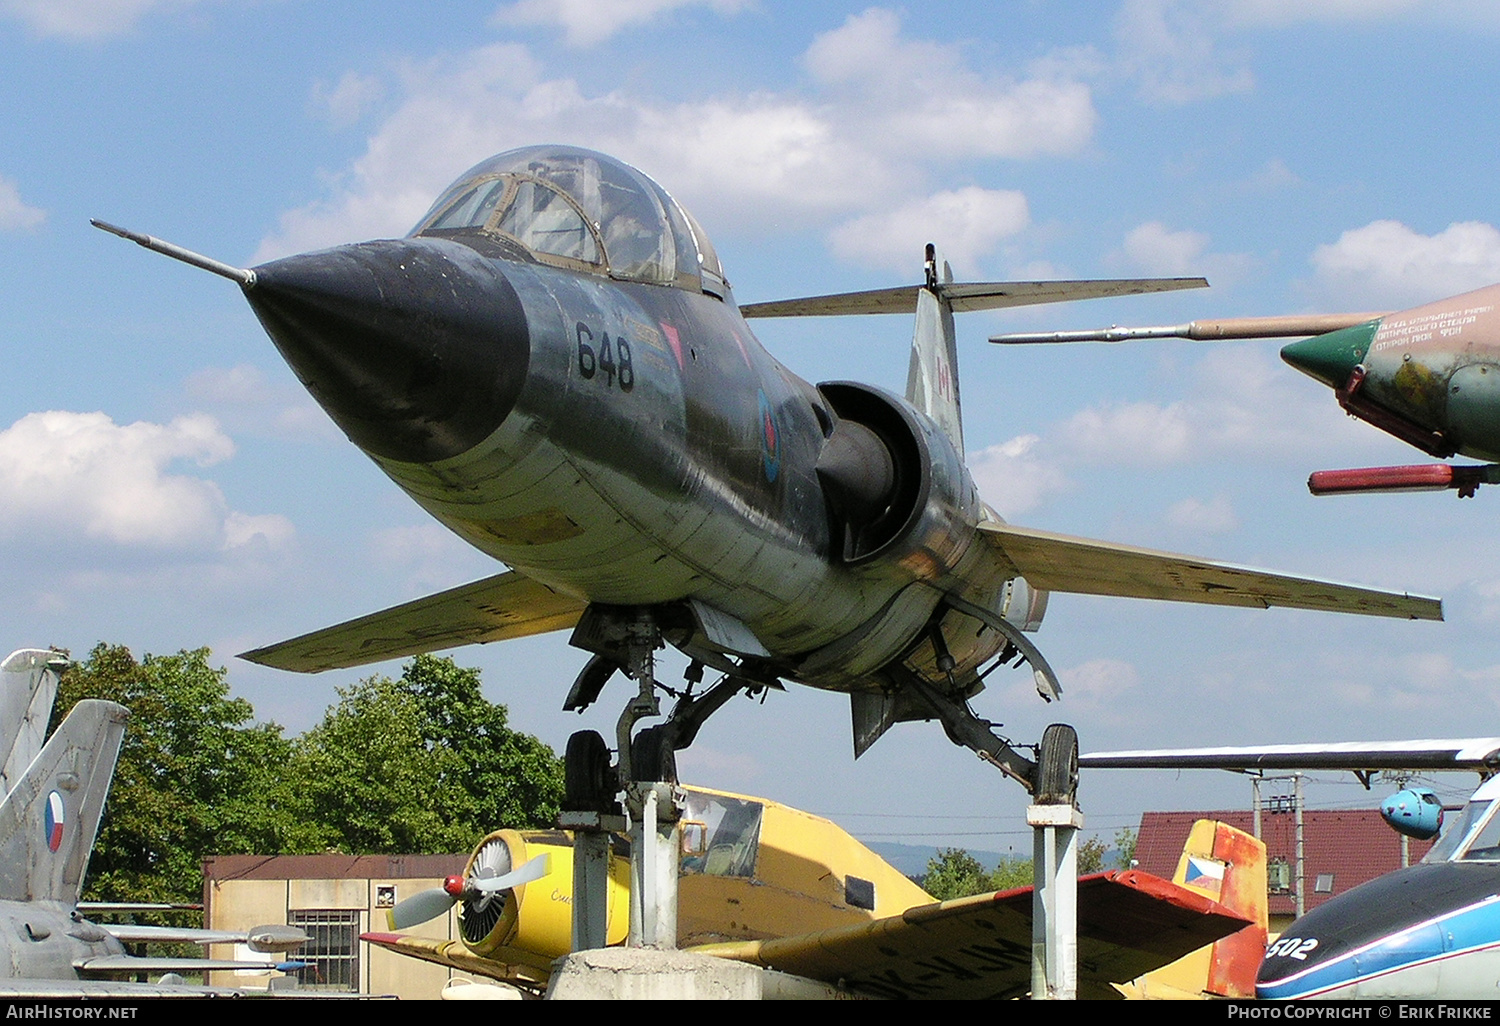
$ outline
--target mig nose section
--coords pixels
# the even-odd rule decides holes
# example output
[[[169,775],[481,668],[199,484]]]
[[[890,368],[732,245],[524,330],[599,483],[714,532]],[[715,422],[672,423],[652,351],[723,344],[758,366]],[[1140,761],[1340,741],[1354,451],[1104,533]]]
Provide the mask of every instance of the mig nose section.
[[[372,455],[404,462],[433,462],[463,453],[491,434],[512,410],[527,375],[530,345],[525,313],[516,291],[495,263],[457,244],[434,240],[385,240],[293,256],[259,266],[245,295],[274,343],[305,386],[352,441]]]
[[[1336,389],[1345,388],[1355,368],[1363,362],[1381,321],[1376,320],[1294,342],[1282,348],[1281,356],[1288,364]]]

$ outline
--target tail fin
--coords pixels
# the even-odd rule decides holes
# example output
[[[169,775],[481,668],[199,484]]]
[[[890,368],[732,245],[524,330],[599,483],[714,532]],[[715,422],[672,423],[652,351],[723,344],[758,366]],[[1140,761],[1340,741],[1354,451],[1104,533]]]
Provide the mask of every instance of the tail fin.
[[[0,900],[77,902],[130,713],[124,706],[101,700],[79,701],[0,805]]]
[[[67,660],[59,653],[51,650],[23,649],[13,653],[0,663],[0,796],[8,794],[18,779],[40,752],[59,682],[59,672]]]
[[[952,272],[944,261],[942,283],[938,277],[934,247],[929,243],[926,253],[926,285],[917,295],[916,318],[910,359],[906,398],[935,421],[947,433],[959,454],[964,452],[958,382],[956,345],[952,303],[939,285],[952,283]]]
[[[1118,988],[1129,997],[1150,998],[1192,997],[1255,998],[1255,978],[1265,949],[1268,925],[1268,900],[1265,844],[1256,838],[1224,823],[1205,819],[1194,822],[1172,881],[1214,900],[1250,920],[1252,925]]]

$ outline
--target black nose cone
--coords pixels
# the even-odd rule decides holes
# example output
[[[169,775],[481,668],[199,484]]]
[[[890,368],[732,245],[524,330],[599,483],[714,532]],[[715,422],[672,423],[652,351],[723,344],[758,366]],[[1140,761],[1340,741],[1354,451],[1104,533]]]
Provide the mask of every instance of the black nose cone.
[[[389,240],[341,247],[282,259],[255,268],[256,282],[246,290],[247,299],[275,344],[306,387],[353,442],[370,454],[405,462],[433,462],[463,453],[491,434],[511,411],[524,384],[529,364],[529,336],[522,302],[498,265],[467,248],[441,240]]]

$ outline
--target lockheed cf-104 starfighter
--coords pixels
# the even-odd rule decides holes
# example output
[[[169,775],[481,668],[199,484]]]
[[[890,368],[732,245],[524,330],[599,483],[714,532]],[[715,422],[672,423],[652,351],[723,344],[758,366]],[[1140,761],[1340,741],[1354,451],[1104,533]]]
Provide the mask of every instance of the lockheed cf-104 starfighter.
[[[856,755],[897,721],[938,718],[953,741],[972,747],[1044,799],[1071,800],[1070,729],[1050,729],[1041,747],[1050,778],[967,708],[989,667],[1024,658],[1045,698],[1059,693],[1058,679],[1027,635],[1039,626],[1051,591],[1441,619],[1438,600],[1275,573],[1011,526],[982,502],[964,460],[953,312],[1204,286],[1202,279],[956,284],[929,246],[925,284],[739,307],[703,228],[662,188],[634,167],[598,153],[565,146],[529,146],[482,161],[445,190],[407,238],[356,243],[240,269],[111,225],[105,229],[236,281],[285,360],[346,435],[427,512],[510,571],[245,654],[265,665],[308,673],[467,644],[572,628],[572,644],[593,653],[565,705],[583,709],[617,670],[634,677],[642,691],[618,729],[623,768],[638,780],[669,780],[666,763],[730,695],[795,682],[852,695]],[[752,334],[745,317],[905,312],[917,316],[906,395],[848,381],[807,384],[772,357]],[[655,712],[652,652],[665,641],[687,654],[692,682],[709,667],[725,676],[714,687],[680,698],[668,721],[630,738],[637,719]]]

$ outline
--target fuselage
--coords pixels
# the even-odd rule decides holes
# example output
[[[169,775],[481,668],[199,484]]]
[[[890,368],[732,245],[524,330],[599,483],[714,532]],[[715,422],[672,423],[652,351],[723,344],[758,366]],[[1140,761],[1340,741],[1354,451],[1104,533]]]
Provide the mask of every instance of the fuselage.
[[[288,258],[259,268],[246,296],[298,376],[358,446],[431,515],[475,547],[538,581],[590,603],[635,608],[690,603],[703,620],[726,615],[732,627],[706,633],[725,651],[766,659],[779,675],[835,690],[869,686],[868,675],[903,655],[931,668],[933,653],[914,654],[945,592],[1001,610],[1011,589],[975,545],[975,526],[987,512],[954,444],[929,418],[898,397],[853,384],[812,386],[787,370],[758,343],[716,273],[621,276],[610,267],[578,266],[589,251],[570,241],[565,255],[529,250],[517,240],[538,237],[493,213],[479,228],[448,212],[494,181],[514,199],[517,189],[541,189],[533,178],[480,166],[447,192],[413,236]],[[831,500],[818,468],[832,437],[850,420],[871,429],[889,451],[894,476],[865,509]],[[958,679],[968,679],[1003,644],[998,635],[971,622],[946,632]]]
[[[1497,284],[1285,346],[1282,352],[1287,362],[1336,389],[1345,409],[1429,453],[1443,458],[1457,453],[1489,461],[1500,461],[1500,288]]]
[[[1500,777],[1484,783],[1421,863],[1383,876],[1333,898],[1297,920],[1268,948],[1257,978],[1258,998],[1394,999],[1399,998],[1493,1000],[1500,998],[1500,822],[1494,802],[1500,795]]]
[[[125,954],[122,945],[100,927],[79,917],[66,906],[55,902],[7,902],[0,902],[0,974],[12,979],[75,980],[79,977],[73,966],[75,961],[97,956]]]

